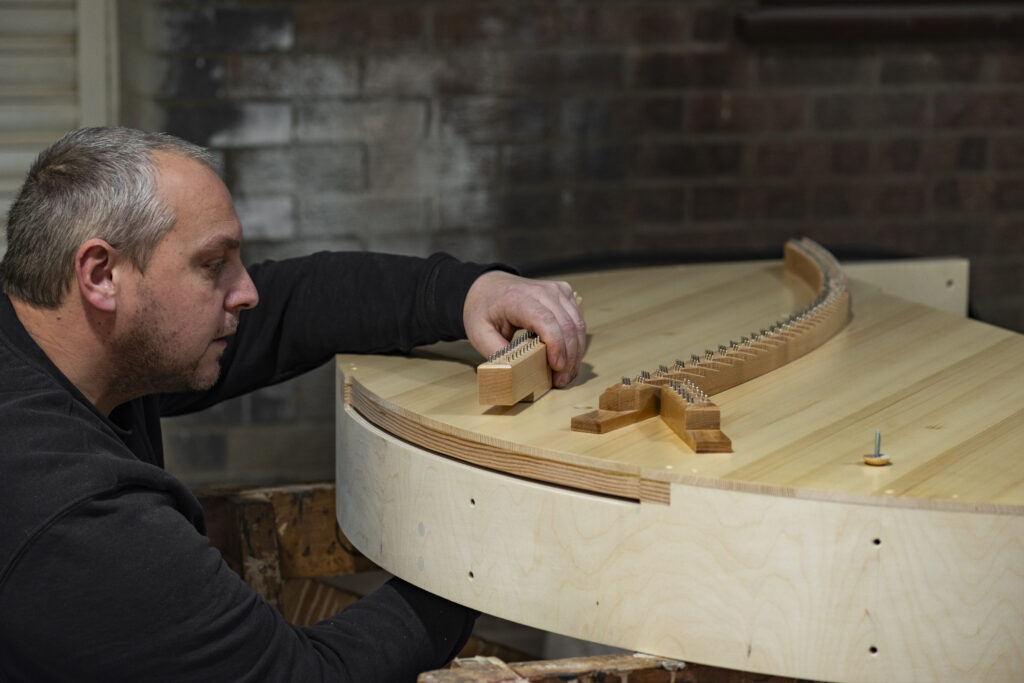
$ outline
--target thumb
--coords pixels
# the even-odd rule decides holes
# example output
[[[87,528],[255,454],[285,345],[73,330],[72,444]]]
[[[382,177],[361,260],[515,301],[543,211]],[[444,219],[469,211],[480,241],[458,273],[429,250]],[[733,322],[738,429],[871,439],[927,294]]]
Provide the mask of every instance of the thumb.
[[[467,337],[473,347],[483,356],[487,358],[504,348],[509,343],[509,339],[502,335],[499,330],[492,326],[488,325],[481,325],[467,330]]]

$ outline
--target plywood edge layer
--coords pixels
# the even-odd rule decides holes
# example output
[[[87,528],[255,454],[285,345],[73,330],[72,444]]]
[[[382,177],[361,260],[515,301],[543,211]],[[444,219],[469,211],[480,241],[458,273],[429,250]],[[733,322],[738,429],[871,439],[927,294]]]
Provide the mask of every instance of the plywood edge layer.
[[[806,500],[847,503],[877,507],[1024,516],[1024,505],[917,498],[850,493],[768,484],[717,477],[694,476],[660,469],[632,468],[622,465],[618,470],[600,466],[608,462],[595,459],[595,466],[561,460],[515,450],[511,445],[479,439],[452,430],[442,431],[419,415],[411,416],[374,394],[356,380],[345,374],[343,386],[344,401],[371,423],[405,441],[446,457],[450,457],[497,472],[590,493],[643,502],[670,505],[672,484]]]
[[[522,444],[486,434],[439,420],[396,403],[374,391],[356,377],[346,377],[347,402],[352,405],[355,400],[373,402],[379,409],[395,415],[443,438],[454,438],[466,443],[564,464],[568,466],[577,466],[637,477],[642,469],[638,466],[615,460],[607,460],[569,451],[552,450],[531,444]],[[344,373],[339,367],[338,372]]]
[[[502,473],[586,492],[648,503],[669,504],[670,483],[660,481],[642,481],[638,468],[614,469],[571,463],[516,451],[497,443],[476,440],[450,430],[440,431],[421,419],[413,419],[377,397],[356,381],[346,380],[344,387],[345,402],[362,417],[379,428],[407,442],[438,454]]]
[[[853,504],[864,506],[975,514],[989,514],[1024,517],[1024,505],[957,501],[942,499],[911,498],[893,495],[881,495],[861,494],[749,482],[725,478],[682,474],[652,469],[641,471],[642,482],[653,484],[679,485],[802,500]]]

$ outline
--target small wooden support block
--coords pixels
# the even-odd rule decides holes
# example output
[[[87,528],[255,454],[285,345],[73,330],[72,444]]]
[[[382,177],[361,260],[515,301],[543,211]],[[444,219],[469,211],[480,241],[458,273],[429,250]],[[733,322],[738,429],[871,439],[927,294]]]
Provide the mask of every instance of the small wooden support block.
[[[703,404],[691,404],[667,385],[661,385],[661,416],[664,422],[693,450],[698,453],[712,452],[717,453],[732,452],[731,441],[720,429],[720,411],[718,406],[710,402]]]
[[[521,401],[535,401],[552,387],[552,372],[547,362],[546,345],[535,336],[517,333],[508,347],[491,359],[479,365],[477,369],[478,399],[481,405],[511,406]]]
[[[486,405],[510,406],[522,401],[535,401],[552,388],[552,372],[547,362],[546,345],[533,333],[521,329],[516,332],[508,345],[484,363],[479,365],[477,373],[479,404]],[[582,315],[582,298],[574,290],[573,295]]]
[[[600,397],[598,410],[575,416],[571,420],[572,431],[601,434],[645,420],[660,414],[660,388],[651,384],[634,383],[629,385],[618,384],[606,389]]]

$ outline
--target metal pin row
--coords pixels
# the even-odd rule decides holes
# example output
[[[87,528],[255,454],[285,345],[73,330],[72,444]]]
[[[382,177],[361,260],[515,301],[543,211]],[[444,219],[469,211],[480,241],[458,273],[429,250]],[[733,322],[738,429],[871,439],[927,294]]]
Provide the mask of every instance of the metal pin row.
[[[495,362],[501,359],[505,361],[511,361],[521,356],[526,352],[533,348],[539,343],[539,339],[535,333],[531,332],[527,332],[515,338],[503,348],[491,354],[488,358],[488,362]]]
[[[824,256],[815,249],[808,248],[807,251],[823,273],[824,280],[822,289],[810,305],[783,318],[777,320],[766,328],[751,332],[748,336],[741,336],[740,341],[730,340],[728,345],[718,345],[717,353],[723,356],[747,346],[754,342],[773,337],[798,325],[819,314],[821,310],[835,303],[845,290],[845,281],[837,264],[826,251]],[[683,370],[687,367],[685,361],[677,359],[671,368],[661,364],[655,374],[661,377],[675,371]],[[704,361],[713,361],[716,351],[711,349],[706,349],[703,357],[696,354],[691,355],[690,360],[691,366],[699,366]],[[648,381],[653,377],[649,371],[643,371],[634,379],[623,376],[622,381],[623,385],[628,386],[634,381],[641,382]],[[695,390],[687,393],[696,400],[708,401],[706,394],[689,380],[683,380]],[[687,389],[677,380],[669,380],[670,387],[685,393]]]
[[[708,397],[704,391],[688,378],[681,380],[669,380],[668,385],[674,391],[685,400],[688,404],[705,405],[710,402]]]

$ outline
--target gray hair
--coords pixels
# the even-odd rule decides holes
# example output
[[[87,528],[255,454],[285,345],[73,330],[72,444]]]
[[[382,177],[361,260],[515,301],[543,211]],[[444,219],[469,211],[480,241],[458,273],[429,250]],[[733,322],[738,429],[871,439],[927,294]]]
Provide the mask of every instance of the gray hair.
[[[143,272],[158,242],[174,224],[177,218],[158,192],[156,152],[173,152],[215,169],[215,159],[206,149],[167,134],[146,132],[125,128],[95,128],[73,130],[39,154],[7,215],[7,251],[0,266],[0,279],[8,295],[42,308],[56,308],[61,304],[73,280],[75,255],[85,240],[100,238],[125,255],[133,267]]]

